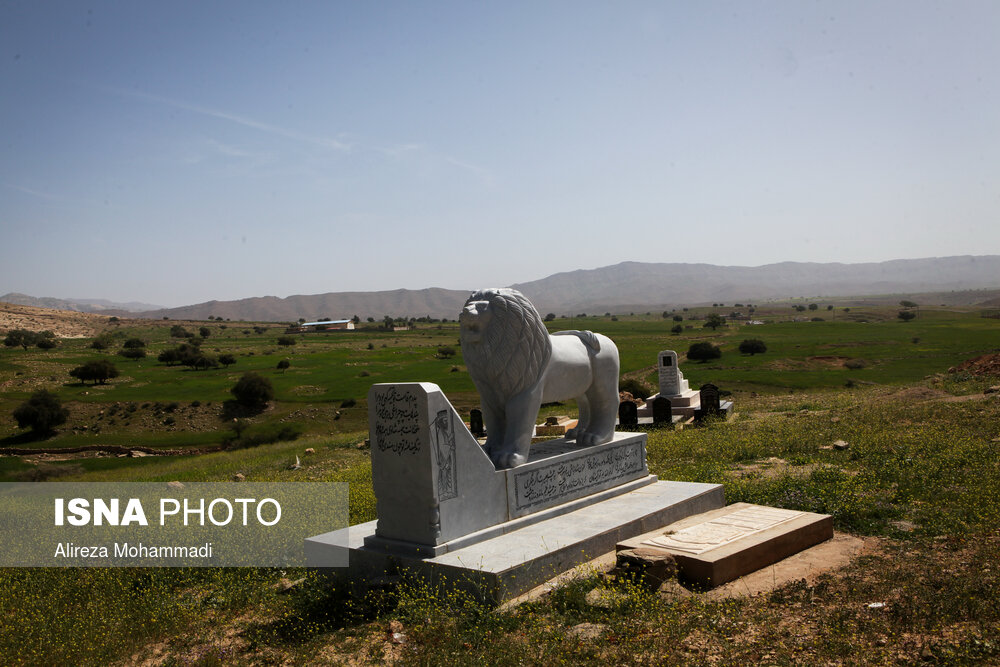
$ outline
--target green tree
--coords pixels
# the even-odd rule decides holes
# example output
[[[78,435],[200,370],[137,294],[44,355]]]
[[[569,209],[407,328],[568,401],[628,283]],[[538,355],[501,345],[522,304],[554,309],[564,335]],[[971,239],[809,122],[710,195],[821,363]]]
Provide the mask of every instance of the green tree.
[[[716,359],[721,357],[721,352],[720,348],[708,342],[698,342],[691,345],[687,352],[687,358],[694,361],[705,362],[712,359]]]
[[[237,360],[233,354],[225,353],[218,356],[219,363],[228,368],[230,366],[236,363]]]
[[[903,311],[899,311],[897,315],[898,318],[905,322],[912,320],[916,317],[916,313],[912,311],[905,310]]]
[[[123,348],[130,349],[138,349],[146,347],[146,342],[141,339],[137,338],[128,338],[123,344]]]
[[[197,370],[202,370],[212,368],[216,368],[219,366],[219,362],[217,358],[213,356],[199,353],[193,360],[191,367]]]
[[[157,358],[160,362],[167,364],[168,366],[180,362],[180,355],[177,348],[170,348],[160,353]]]
[[[69,373],[72,377],[78,378],[82,384],[90,380],[95,384],[105,384],[108,380],[118,376],[119,372],[113,363],[106,359],[98,359],[89,361],[82,365],[71,370]]]
[[[745,339],[740,343],[739,348],[740,353],[744,354],[748,354],[752,356],[758,353],[765,353],[767,350],[766,344],[760,339]]]
[[[553,313],[547,313],[544,319],[545,322],[549,322],[553,321],[556,317],[557,316]]]
[[[714,331],[720,326],[725,325],[725,318],[715,313],[711,313],[706,319],[704,326],[704,328],[710,328]]]
[[[57,340],[53,337],[48,337],[42,336],[37,340],[36,345],[39,349],[48,350],[57,347]]]
[[[681,324],[675,324],[670,330],[673,335],[678,335],[683,332],[683,325]]]
[[[4,345],[8,347],[13,347],[20,346],[25,350],[37,343],[40,335],[35,332],[23,329],[15,329],[8,332],[4,339]]]
[[[211,334],[211,330],[206,326],[201,326],[199,329],[199,335],[203,338],[208,338]]]
[[[108,333],[102,333],[93,340],[90,345],[90,348],[100,350],[108,349],[113,343],[113,337]]]
[[[454,348],[449,346],[442,346],[437,349],[437,353],[440,358],[444,359],[448,359],[454,356],[456,352]]]
[[[127,359],[136,360],[146,357],[147,354],[145,349],[141,348],[123,348],[119,353],[119,355]]]
[[[683,316],[679,314],[675,314],[672,318],[674,322],[682,322],[683,320]]]
[[[236,384],[230,390],[238,404],[253,409],[263,408],[274,396],[273,388],[269,380],[253,372],[249,372],[244,374]]]
[[[48,434],[57,426],[66,422],[69,414],[68,410],[63,407],[58,397],[45,389],[41,389],[32,394],[30,398],[15,409],[13,415],[20,429],[30,427],[35,434],[42,435]]]
[[[814,303],[810,304],[809,304],[808,308],[810,311],[814,311],[818,309],[818,305]]]
[[[290,367],[290,360],[280,360],[277,364],[277,369],[283,372]]]
[[[173,325],[170,330],[170,336],[177,338],[183,338],[190,337],[191,334],[181,325]]]
[[[898,304],[905,308],[915,308],[919,305],[917,303],[910,300],[903,300]]]
[[[289,336],[280,336],[277,340],[277,344],[281,346],[292,346],[297,344],[296,338]]]

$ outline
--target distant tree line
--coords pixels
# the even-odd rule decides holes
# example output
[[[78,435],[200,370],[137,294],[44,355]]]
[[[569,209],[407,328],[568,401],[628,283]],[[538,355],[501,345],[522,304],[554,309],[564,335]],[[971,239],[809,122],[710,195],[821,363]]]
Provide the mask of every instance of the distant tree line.
[[[6,347],[22,347],[25,351],[30,347],[35,346],[41,349],[51,349],[57,346],[55,334],[51,331],[36,332],[23,329],[15,329],[8,332],[5,337],[3,342]]]

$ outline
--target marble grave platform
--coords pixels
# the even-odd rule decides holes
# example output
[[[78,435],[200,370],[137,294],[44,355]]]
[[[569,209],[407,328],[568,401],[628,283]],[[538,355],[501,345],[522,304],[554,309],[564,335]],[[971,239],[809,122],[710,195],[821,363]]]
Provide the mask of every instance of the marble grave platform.
[[[437,385],[428,383],[374,384],[369,394],[372,465],[378,519],[348,528],[347,540],[337,531],[306,539],[307,560],[318,563],[333,549],[348,549],[347,577],[359,583],[406,571],[435,583],[466,588],[497,602],[512,598],[585,561],[614,549],[617,543],[692,515],[724,506],[722,485],[659,481],[647,471],[645,433],[616,433],[611,442],[584,448],[564,438],[532,445],[527,464],[498,471]]]

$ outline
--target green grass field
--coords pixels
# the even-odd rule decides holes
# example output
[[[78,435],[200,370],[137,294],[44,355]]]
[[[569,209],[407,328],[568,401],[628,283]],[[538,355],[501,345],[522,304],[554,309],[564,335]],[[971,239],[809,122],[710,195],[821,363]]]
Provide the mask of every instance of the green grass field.
[[[356,598],[301,571],[258,569],[0,569],[0,655],[2,664],[358,664],[396,661],[408,664],[825,664],[973,663],[1000,661],[1000,582],[997,564],[1000,553],[1000,397],[981,393],[1000,379],[946,371],[965,360],[1000,348],[1000,320],[979,317],[979,312],[922,308],[918,319],[902,323],[888,307],[817,312],[824,322],[793,322],[790,308],[758,311],[762,325],[703,329],[699,320],[685,320],[681,335],[671,335],[672,320],[653,315],[556,319],[551,329],[590,329],[612,336],[621,351],[623,375],[654,383],[656,352],[675,348],[693,388],[710,381],[733,393],[738,416],[700,428],[649,432],[649,469],[663,478],[724,484],[727,502],[745,501],[832,514],[838,530],[882,540],[871,554],[813,584],[792,584],[766,596],[717,600],[701,594],[672,599],[634,587],[617,588],[597,575],[568,584],[542,599],[511,609],[495,609],[413,585]],[[303,336],[290,348],[277,346],[278,328],[259,335],[242,323],[205,323],[213,330],[202,349],[236,355],[234,367],[198,371],[156,363],[156,354],[179,341],[169,339],[169,322],[116,330],[117,346],[108,352],[92,351],[89,339],[62,342],[55,351],[0,349],[0,447],[73,447],[92,443],[182,449],[217,445],[233,436],[232,420],[224,416],[230,388],[244,371],[255,370],[273,381],[277,398],[266,411],[248,418],[247,434],[294,424],[298,439],[193,456],[131,458],[111,456],[0,457],[0,480],[161,481],[223,481],[241,473],[250,481],[348,481],[352,524],[376,518],[368,451],[359,445],[367,436],[366,392],[373,382],[424,381],[438,383],[462,413],[478,403],[461,358],[456,324],[430,325],[407,332],[359,332]],[[70,409],[70,420],[47,440],[32,440],[17,429],[10,412],[36,389],[54,390]],[[122,374],[106,386],[81,386],[68,376],[69,369],[99,355],[113,358]],[[721,359],[702,364],[682,361],[688,345],[704,339],[723,347]],[[112,353],[132,335],[149,341],[150,357],[135,363]],[[744,338],[761,338],[769,349],[762,355],[741,356],[736,349]],[[593,606],[584,599],[592,589],[611,589],[611,605]],[[602,628],[595,639],[580,639],[573,630],[583,622]],[[307,579],[287,595],[275,591],[279,579]],[[454,359],[437,358],[440,345],[457,349]],[[851,444],[843,452],[829,447],[838,438]],[[843,367],[849,359],[865,361],[862,369]],[[280,358],[292,362],[284,373],[275,368]],[[703,316],[712,309],[694,309],[683,316]],[[546,410],[572,414],[572,404]],[[287,469],[299,455],[303,469]]]

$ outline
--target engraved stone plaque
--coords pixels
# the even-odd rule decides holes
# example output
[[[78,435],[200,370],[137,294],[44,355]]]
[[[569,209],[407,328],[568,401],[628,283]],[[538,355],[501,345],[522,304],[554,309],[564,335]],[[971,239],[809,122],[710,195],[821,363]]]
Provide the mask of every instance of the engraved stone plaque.
[[[670,534],[646,540],[643,544],[671,549],[693,554],[700,554],[797,518],[804,513],[796,511],[758,506],[753,506],[732,512],[705,522],[687,527]]]
[[[616,486],[647,475],[644,438],[637,437],[618,444],[598,446],[547,458],[537,462],[533,461],[508,473],[508,498],[510,514],[512,518],[557,505]]]

